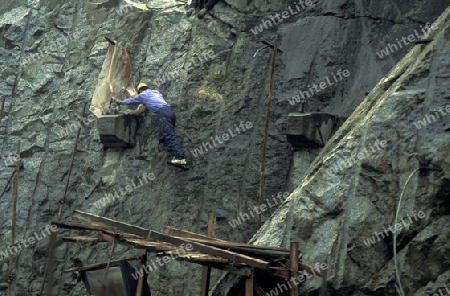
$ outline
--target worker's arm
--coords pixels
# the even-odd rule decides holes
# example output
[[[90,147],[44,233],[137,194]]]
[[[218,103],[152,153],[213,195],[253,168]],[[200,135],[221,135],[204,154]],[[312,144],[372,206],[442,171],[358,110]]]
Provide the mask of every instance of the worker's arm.
[[[122,104],[128,105],[131,104],[138,104],[143,103],[143,97],[142,99],[141,94],[137,95],[137,96],[133,98],[129,98],[122,101]]]

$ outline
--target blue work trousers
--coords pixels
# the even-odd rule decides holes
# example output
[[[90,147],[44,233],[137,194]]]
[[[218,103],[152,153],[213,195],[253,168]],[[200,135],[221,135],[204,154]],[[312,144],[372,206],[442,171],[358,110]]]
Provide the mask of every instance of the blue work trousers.
[[[177,159],[185,159],[184,153],[179,138],[175,135],[176,116],[171,107],[167,106],[159,109],[156,113],[158,117],[158,122],[160,131],[159,138],[159,142],[163,149],[168,152],[170,156],[174,157]]]

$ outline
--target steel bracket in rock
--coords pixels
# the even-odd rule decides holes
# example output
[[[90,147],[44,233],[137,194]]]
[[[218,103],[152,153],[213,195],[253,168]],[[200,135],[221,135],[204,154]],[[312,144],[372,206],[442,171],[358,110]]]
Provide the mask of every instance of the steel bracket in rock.
[[[99,116],[98,121],[98,131],[100,139],[103,144],[105,148],[126,148],[135,146],[135,137],[137,126],[137,121],[136,116],[132,115],[126,115],[123,114],[119,115],[105,115]]]
[[[290,113],[288,116],[286,136],[290,144],[296,148],[320,148],[325,146],[325,144],[337,129],[341,126],[344,121],[344,119],[326,113],[318,112],[312,112],[310,113]]]

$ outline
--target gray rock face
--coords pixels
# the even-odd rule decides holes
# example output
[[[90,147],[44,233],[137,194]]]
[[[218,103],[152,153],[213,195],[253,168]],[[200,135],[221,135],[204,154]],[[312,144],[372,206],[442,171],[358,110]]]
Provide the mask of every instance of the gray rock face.
[[[17,240],[27,239],[58,217],[59,199],[66,198],[62,218],[79,209],[155,230],[167,225],[205,234],[208,212],[214,211],[218,218],[215,236],[241,242],[248,241],[256,231],[256,220],[246,221],[234,228],[228,223],[256,204],[272,50],[268,45],[278,41],[279,47],[267,153],[265,195],[270,196],[281,191],[294,192],[288,201],[269,219],[276,209],[265,212],[263,218],[267,222],[254,239],[255,243],[287,246],[290,240],[299,240],[304,262],[330,261],[329,286],[343,295],[349,286],[363,294],[393,292],[391,236],[369,248],[360,243],[362,238],[390,224],[407,175],[391,175],[390,167],[440,166],[448,179],[446,118],[416,130],[412,124],[448,102],[446,35],[442,21],[432,44],[416,46],[410,57],[380,82],[362,104],[365,95],[414,45],[392,48],[397,39],[412,34],[427,22],[433,22],[445,9],[449,1],[410,2],[374,1],[311,1],[311,5],[297,8],[292,1],[220,1],[204,20],[185,16],[185,6],[178,1],[161,1],[157,7],[143,2],[108,0],[66,2],[30,0],[0,3],[0,119],[1,157],[15,153],[17,140],[21,139],[21,156],[24,166],[20,178],[17,218]],[[96,123],[82,126],[72,172],[68,174],[77,131],[59,132],[79,119],[83,104],[91,101],[108,45],[103,36],[121,41],[131,53],[134,82],[144,81],[161,92],[177,114],[177,130],[192,169],[186,173],[165,164],[165,153],[158,151],[158,127],[154,116],[148,115],[136,134],[136,146],[131,149],[103,149]],[[448,253],[443,235],[435,233],[446,226],[448,184],[439,172],[428,171],[424,176],[414,176],[403,199],[400,218],[420,209],[427,215],[398,236],[399,263],[406,294],[433,291],[447,280],[445,272]],[[55,295],[84,295],[84,287],[72,276],[61,272],[71,266],[70,258],[80,258],[85,264],[108,260],[110,245],[58,244],[50,255],[45,238],[16,254],[14,295],[37,295],[41,289],[47,257],[55,255]],[[308,150],[292,153],[286,137],[287,114],[293,112],[324,112],[340,117],[348,116],[361,105],[322,151]],[[154,295],[198,295],[201,267],[173,261],[150,275],[149,282]],[[367,159],[387,158],[387,163],[377,167],[366,160],[328,176],[325,171],[362,145],[374,145],[375,139],[388,141],[387,147]],[[10,245],[13,191],[10,184],[0,199],[1,253]],[[97,208],[95,202],[129,184],[144,173],[154,173],[155,180],[105,206]],[[350,76],[318,91],[312,86],[333,78],[339,69],[350,71]],[[5,186],[13,168],[2,165],[0,172],[0,191]],[[305,103],[291,105],[288,101],[300,91],[310,91]],[[113,258],[120,258],[140,252],[118,245]],[[0,278],[8,276],[8,259],[0,260]],[[212,142],[230,130],[236,135],[227,141]],[[252,128],[240,129],[240,123],[251,123]],[[317,289],[317,280],[305,288]],[[60,232],[59,237],[78,233]],[[213,282],[222,274],[213,272]],[[430,261],[424,268],[423,259]]]
[[[397,290],[404,291],[404,295],[439,295],[447,288],[450,251],[448,244],[449,208],[448,200],[450,164],[448,154],[450,139],[449,129],[450,95],[447,82],[442,78],[447,77],[450,64],[448,57],[450,48],[450,8],[436,22],[435,28],[426,37],[430,42],[417,44],[375,87],[319,154],[308,170],[301,183],[282,206],[278,209],[251,240],[254,244],[286,246],[292,241],[299,241],[304,262],[313,266],[324,262],[329,265],[327,282],[329,293],[333,295],[397,295]],[[214,295],[236,295],[228,291],[239,282],[235,276],[229,275],[217,286]],[[306,282],[300,289],[304,294],[317,293],[321,284],[321,280],[315,279]]]

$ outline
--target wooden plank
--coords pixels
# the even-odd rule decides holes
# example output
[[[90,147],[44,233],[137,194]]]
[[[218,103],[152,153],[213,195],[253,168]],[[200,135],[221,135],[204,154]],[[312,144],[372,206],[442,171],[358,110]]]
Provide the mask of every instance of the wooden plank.
[[[213,213],[209,213],[208,218],[207,233],[207,237],[209,238],[213,238],[213,234],[216,221],[216,215]]]
[[[16,239],[16,226],[17,208],[18,192],[19,188],[19,184],[20,162],[21,164],[20,156],[20,152],[21,142],[19,138],[17,145],[17,151],[16,160],[15,177],[15,181],[13,184],[13,206],[12,210],[11,231],[11,246],[14,246]],[[9,260],[9,264],[8,295],[13,296],[13,283],[16,276],[13,272],[13,267],[16,255],[11,254]]]
[[[98,238],[102,240],[107,242],[111,242],[111,243],[115,241],[116,240],[114,236],[101,232],[98,232]]]
[[[291,277],[296,277],[298,274],[298,242],[291,242],[290,246],[291,250],[290,261],[290,267]],[[294,285],[290,285],[290,296],[298,296],[298,285],[292,284]]]
[[[147,237],[149,233],[149,230],[141,227],[135,226],[121,222],[108,218],[102,217],[95,215],[76,210],[72,216],[74,218],[87,222],[98,222],[103,224],[107,226],[107,228],[116,232],[121,232]]]
[[[65,270],[64,269],[64,273],[70,273],[77,272],[94,270],[103,268],[107,266],[108,262],[100,262],[102,263],[97,263],[80,267],[75,267]],[[110,262],[111,265],[113,265],[124,262],[136,260],[140,260],[140,256],[133,256],[135,257],[131,257],[115,260]]]
[[[266,155],[268,139],[269,131],[270,120],[271,108],[271,103],[273,98],[274,86],[274,81],[277,53],[277,43],[275,42],[274,44],[272,61],[271,74],[269,89],[267,108],[266,115],[265,126],[265,130],[263,144],[262,155],[262,159],[260,173],[260,182],[258,196],[258,208],[260,208],[262,204],[263,198],[263,190],[265,182],[265,171]],[[261,228],[262,215],[262,211],[258,212],[257,221],[257,229]]]
[[[115,247],[116,243],[116,239],[114,239],[114,242],[113,240],[109,256],[108,263],[106,267],[105,274],[105,278],[106,278],[108,273],[111,262]]]
[[[123,233],[145,237],[150,232],[143,228],[137,227],[112,220],[89,214],[86,214],[78,211],[72,216],[78,218],[86,222],[70,222],[54,221],[53,223],[60,227],[73,229],[86,230],[91,230],[111,232],[125,232]],[[278,257],[282,258],[289,255],[289,250],[281,248],[275,247],[258,246],[240,243],[229,242],[212,238],[194,233],[165,226],[164,233],[171,233],[178,237],[187,238],[191,240],[200,242],[204,244],[228,249],[230,248],[239,251],[256,252],[260,255],[264,255]],[[104,226],[100,226],[96,223],[104,224]]]
[[[234,263],[243,263],[255,268],[264,269],[268,269],[270,265],[269,262],[244,255],[210,246],[196,242],[185,239],[180,238],[153,231],[151,230],[150,237],[154,239],[167,242],[176,245],[187,244],[187,243],[191,244],[194,250],[199,251],[203,253],[212,255],[224,258],[229,260]]]
[[[289,258],[289,251],[284,251],[272,250],[267,247],[247,245],[243,244],[228,242],[225,243],[213,241],[206,241],[202,239],[190,239],[188,240],[201,243],[205,245],[216,247],[232,251],[253,257],[267,257],[262,259],[273,261],[285,260],[285,259]]]
[[[185,238],[194,239],[198,239],[204,241],[213,241],[226,243],[227,241],[222,240],[215,238],[210,237],[192,232],[184,230],[177,229],[169,226],[165,226],[163,230],[163,233],[174,236]]]
[[[92,243],[105,242],[107,241],[102,241],[98,238],[100,237],[79,236],[68,236],[66,237],[62,237],[62,240],[66,242],[70,242],[85,243]]]
[[[251,247],[251,249],[244,248],[239,246],[246,244],[237,244],[238,246],[233,246],[233,243],[228,244],[224,244],[216,242],[207,242],[201,241],[206,245],[210,244],[210,245],[231,250],[238,253],[247,253],[252,259],[255,255],[266,256],[281,259],[285,258],[285,253],[276,251],[262,251],[267,249],[267,247],[245,245]],[[177,246],[173,246],[154,243],[152,244],[153,239],[128,234],[120,233],[119,242],[131,245],[137,248],[145,248],[151,251],[165,251],[176,250]],[[109,229],[107,229],[103,226],[96,226],[99,224],[95,222],[69,222],[53,221],[58,227],[65,228],[83,230],[101,231],[102,233],[98,235],[109,241],[108,238],[113,239],[113,236],[106,234],[110,233],[117,236],[118,234]]]
[[[184,260],[189,261],[195,263],[203,264],[204,263],[209,264],[207,263],[218,264],[225,264],[229,263],[229,260],[209,255],[203,254],[197,252],[193,253],[184,254],[180,256],[175,256],[176,259]]]
[[[53,221],[52,221],[51,223],[56,225],[60,228],[72,229],[81,230],[103,231],[107,231],[108,229],[102,226],[99,226],[86,223],[74,222]]]
[[[200,295],[203,296],[208,296],[209,287],[210,283],[211,271],[211,267],[208,266],[204,266],[202,272],[201,291]],[[213,231],[216,220],[216,215],[215,217],[214,213],[209,213],[208,218],[207,235],[208,239],[213,237]]]
[[[245,296],[253,296],[254,283],[253,278],[253,273],[251,276],[246,279],[245,292]]]
[[[62,228],[86,230],[101,231],[101,236],[106,237],[113,238],[114,236],[118,237],[118,242],[122,244],[130,245],[137,248],[144,248],[150,251],[162,251],[164,252],[178,250],[177,244],[186,243],[196,244],[198,251],[226,259],[230,261],[234,261],[235,264],[243,263],[253,267],[265,269],[269,266],[269,262],[234,252],[220,249],[191,241],[173,237],[177,241],[174,243],[172,239],[170,242],[162,242],[154,241],[154,238],[144,238],[130,234],[116,233],[109,229],[107,229],[103,226],[97,226],[102,223],[96,222],[68,222],[54,221],[54,224]],[[110,235],[106,233],[112,233]]]
[[[241,243],[231,242],[214,238],[210,238],[206,236],[187,231],[178,229],[169,226],[165,226],[163,233],[183,238],[187,238],[190,240],[201,242],[201,243],[214,246],[222,246],[227,248],[234,247],[240,247],[258,250],[278,251],[283,254],[285,254],[288,258],[290,254],[290,250],[288,249],[278,247],[262,246],[253,245]]]
[[[138,239],[148,241],[152,239],[132,234],[124,233],[119,233],[114,230],[109,229],[105,226],[100,223],[96,222],[70,222],[56,221],[52,221],[52,224],[54,224],[61,228],[92,231],[100,231],[99,236],[101,240],[106,240],[112,242],[116,236],[120,235],[121,239]]]
[[[81,124],[77,129],[77,133],[76,140],[75,140],[72,152],[71,159],[68,172],[67,173],[67,178],[64,190],[64,194],[62,199],[60,201],[60,205],[58,213],[58,219],[61,219],[61,217],[64,205],[66,201],[66,197],[68,190],[70,182],[71,173],[72,171],[75,158],[75,155],[77,151],[77,147],[80,135],[81,129]],[[88,102],[84,102],[82,110],[81,115],[80,117],[84,117],[85,110]]]
[[[209,287],[210,283],[211,275],[211,267],[207,266],[203,266],[202,274],[201,291],[201,296],[208,296]]]
[[[230,260],[211,255],[201,253],[196,251],[183,253],[179,255],[173,251],[179,250],[179,247],[163,242],[142,242],[142,240],[124,239],[119,238],[119,242],[126,245],[132,246],[138,248],[143,248],[153,252],[162,252],[163,255],[172,256],[171,253],[173,253],[173,257],[176,259],[197,263],[202,265],[209,266],[212,264],[226,264],[230,262]]]
[[[140,276],[139,279],[137,288],[136,292],[136,296],[144,296],[144,281],[147,282],[147,272],[145,272],[145,267],[147,263],[147,252],[145,249],[142,254],[141,263],[141,267],[143,271],[144,269],[143,276]]]
[[[51,232],[50,237],[49,235],[48,252],[48,260],[47,265],[46,276],[44,280],[47,283],[45,296],[46,295],[51,296],[53,295],[53,289],[55,281],[54,280],[54,275],[57,268],[56,266],[57,262],[56,257],[56,252],[55,252],[57,240],[58,232]]]
[[[48,255],[46,259],[45,268],[44,274],[41,286],[38,294],[36,295],[43,295],[44,290],[45,286],[45,283],[50,281],[50,276],[51,277],[53,277],[54,267],[55,261],[56,263],[55,252],[55,248],[57,241],[57,232],[52,232],[49,238],[49,241],[47,246],[47,250],[46,250]],[[54,279],[52,278],[51,278],[52,281]],[[51,271],[51,276],[50,274]]]
[[[274,260],[278,259],[279,260],[283,260],[289,258],[289,251],[285,251],[271,250],[271,249],[258,246],[254,246],[242,244],[226,243],[217,242],[211,241],[203,241],[194,239],[196,240],[192,240],[194,241],[202,243],[206,245],[220,248],[225,249],[255,257],[258,256],[264,256]]]
[[[180,248],[173,245],[163,242],[160,242],[146,241],[142,239],[135,239],[119,238],[119,242],[136,248],[143,249],[147,249],[148,251],[155,252],[166,252],[175,251]]]

